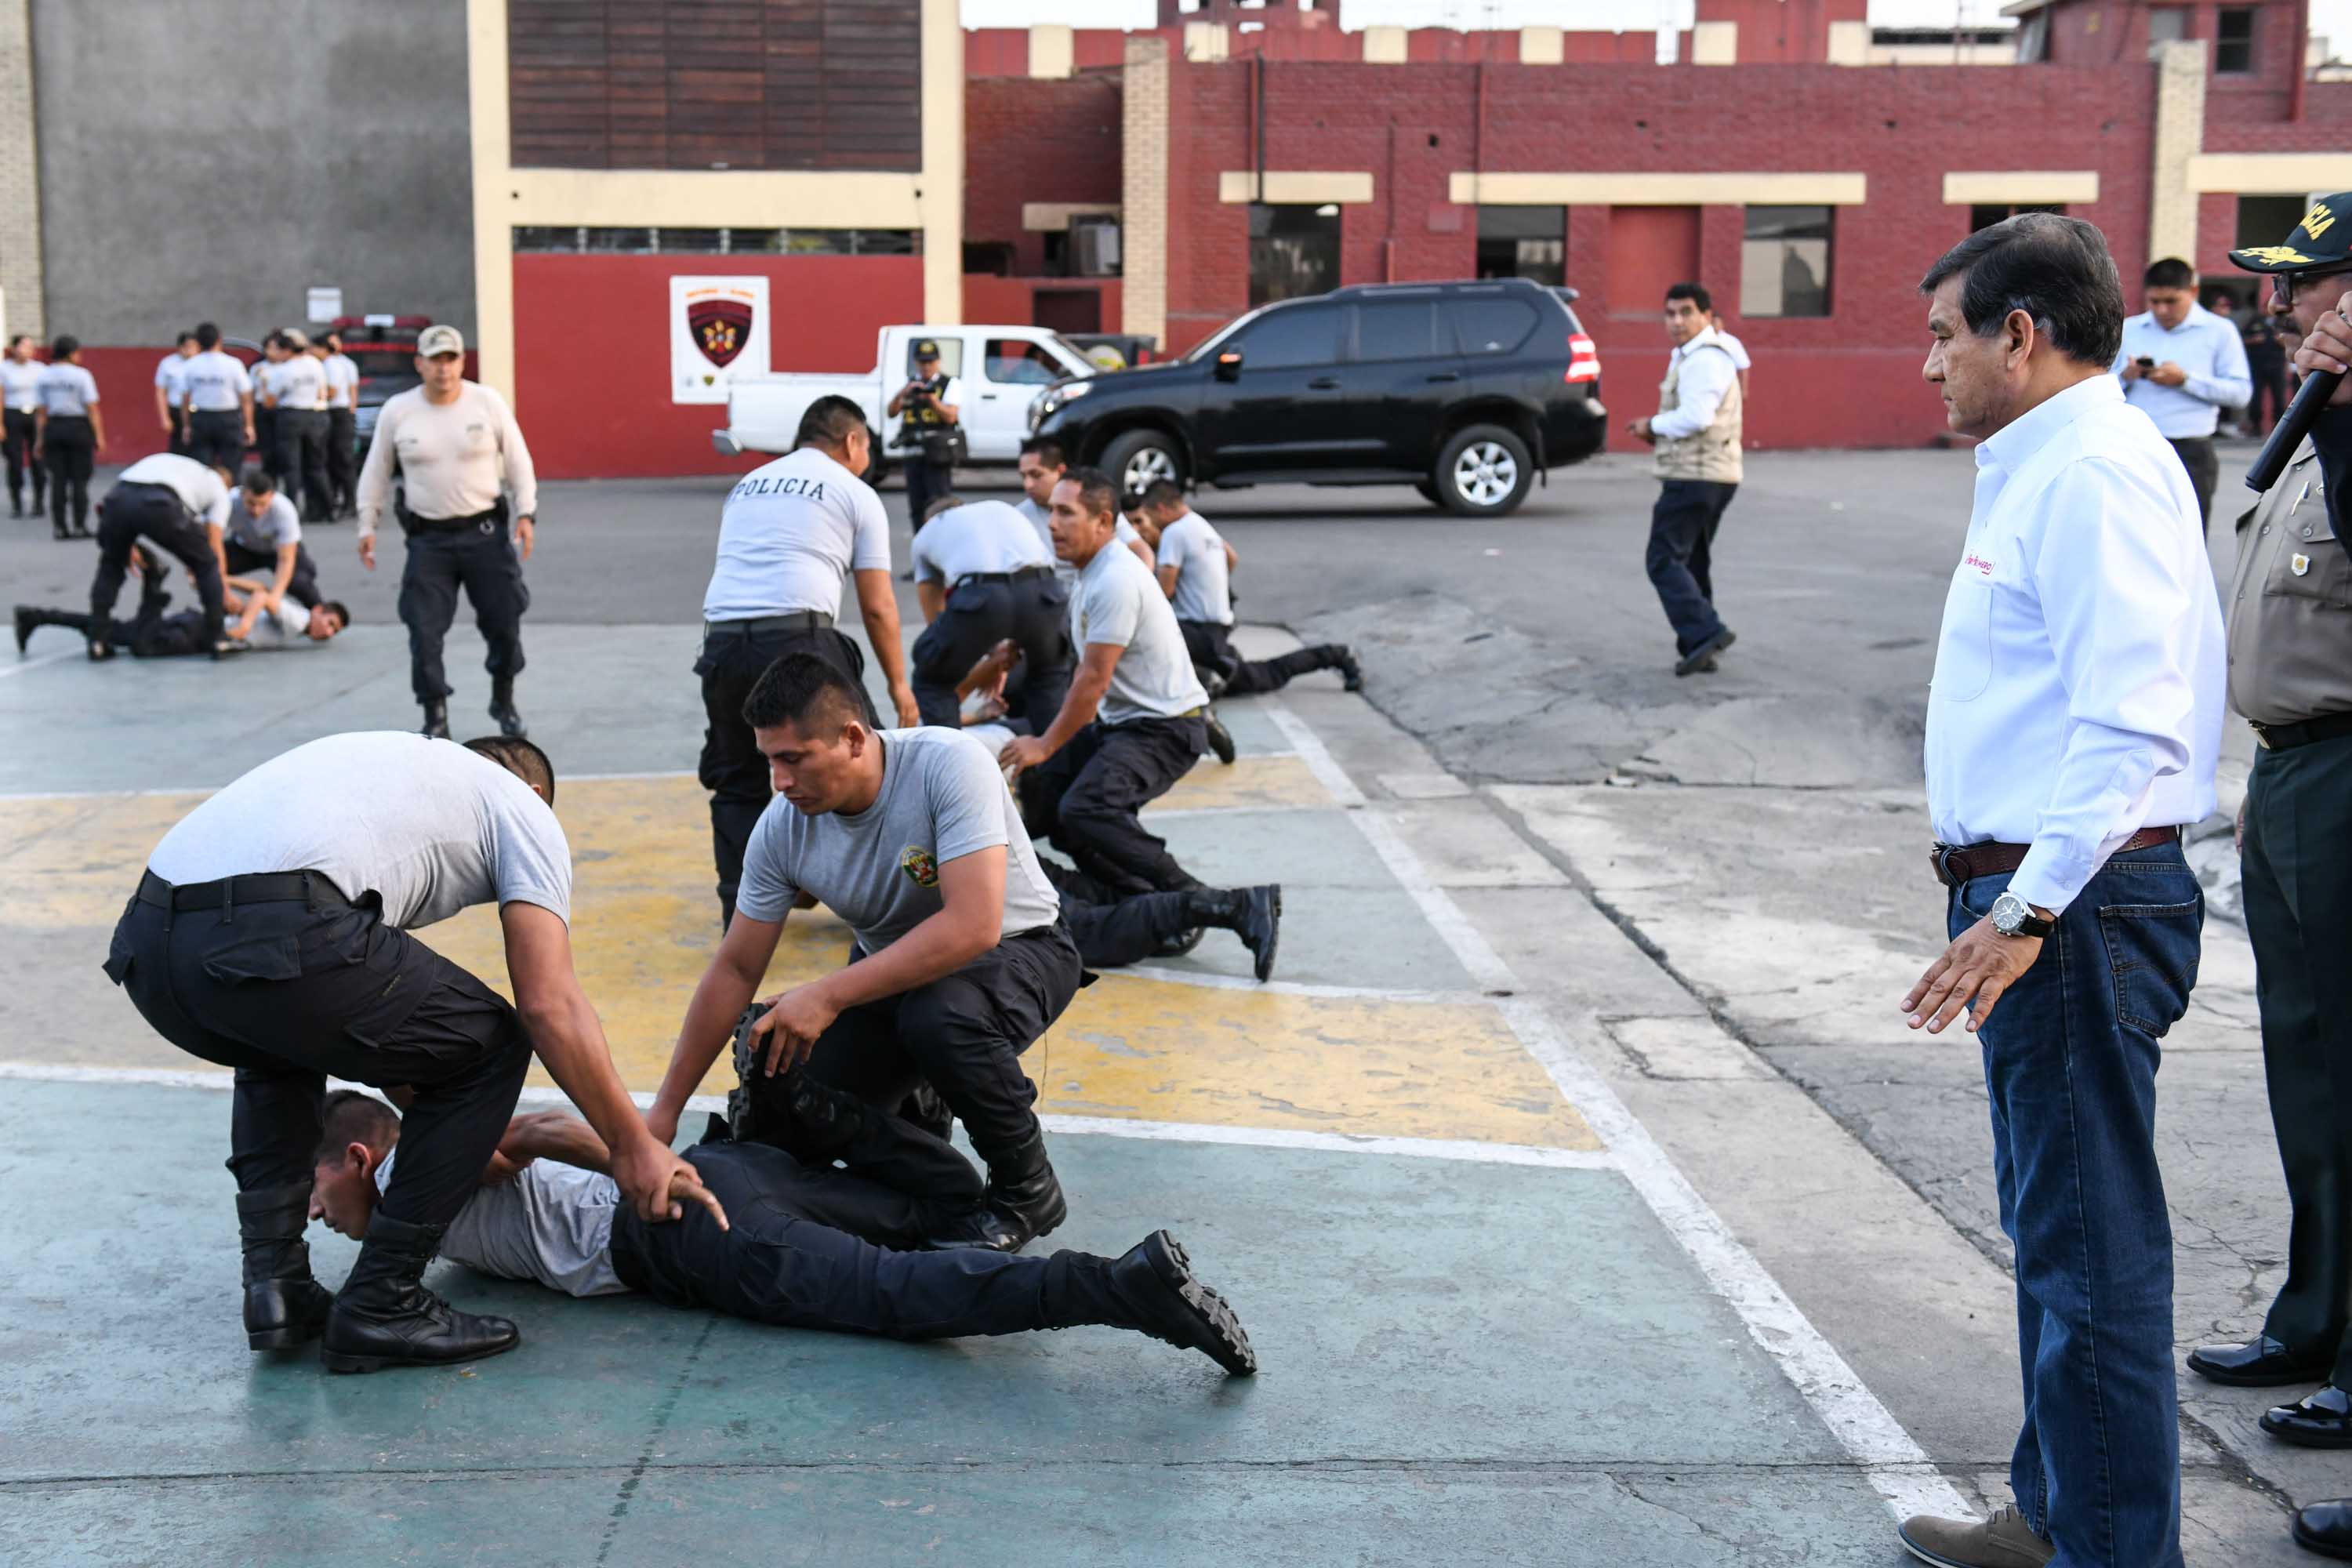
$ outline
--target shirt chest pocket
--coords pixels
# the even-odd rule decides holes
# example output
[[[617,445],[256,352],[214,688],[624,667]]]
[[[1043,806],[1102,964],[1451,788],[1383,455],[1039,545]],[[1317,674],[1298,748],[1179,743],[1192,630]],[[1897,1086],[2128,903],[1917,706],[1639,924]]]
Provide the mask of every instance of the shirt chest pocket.
[[[2315,480],[2298,510],[2271,525],[2282,531],[2264,593],[2315,602],[2337,609],[2352,608],[2352,556],[2347,556],[2329,521],[2318,485]]]
[[[1980,697],[1990,686],[1992,673],[1991,636],[1994,587],[1975,567],[1965,563],[1956,570],[1945,609],[1932,685],[1934,698],[1946,701],[1967,702]]]

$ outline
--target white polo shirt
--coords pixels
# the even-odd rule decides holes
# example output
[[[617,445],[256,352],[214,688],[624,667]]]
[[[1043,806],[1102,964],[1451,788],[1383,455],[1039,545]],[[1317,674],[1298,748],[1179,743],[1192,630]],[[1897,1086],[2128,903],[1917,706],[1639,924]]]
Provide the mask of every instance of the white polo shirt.
[[[1039,544],[1030,522],[1013,507],[1003,501],[983,500],[938,514],[914,535],[910,559],[918,580],[943,584],[950,587],[966,575],[982,573],[1006,573],[1054,564],[1050,551]]]
[[[888,522],[882,502],[872,488],[822,451],[805,447],[763,466],[739,481],[723,506],[714,573],[707,588],[703,612],[705,621],[741,620],[803,612],[838,615],[847,574],[859,570],[890,571]]]
[[[200,353],[186,362],[181,374],[187,400],[195,412],[236,412],[241,406],[242,399],[253,392],[254,381],[242,363],[232,355],[217,349]]]

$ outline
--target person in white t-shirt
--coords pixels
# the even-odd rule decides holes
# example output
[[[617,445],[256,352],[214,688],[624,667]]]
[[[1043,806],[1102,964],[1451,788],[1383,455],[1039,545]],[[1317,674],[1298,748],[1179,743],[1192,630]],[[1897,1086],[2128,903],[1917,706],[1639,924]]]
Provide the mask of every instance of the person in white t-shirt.
[[[112,658],[111,615],[137,548],[142,539],[174,556],[187,569],[198,590],[205,626],[218,628],[224,617],[222,568],[209,532],[226,523],[232,502],[226,471],[181,456],[156,453],[126,468],[100,503],[98,536],[99,560],[89,590],[90,633],[89,656],[94,662]],[[215,656],[233,650],[224,639],[213,647]]]
[[[1023,805],[1033,833],[1052,838],[1093,879],[1112,893],[1178,890],[1201,885],[1139,822],[1139,809],[1166,793],[1209,747],[1204,718],[1207,702],[1168,599],[1143,563],[1114,542],[1118,491],[1103,472],[1087,468],[1068,474],[1054,491],[1053,514],[1056,552],[1080,569],[1071,607],[1072,638],[1081,659],[1060,712],[1043,735],[1017,737],[1004,747],[1001,758],[1021,779]]]
[[[195,335],[192,331],[180,332],[174,351],[159,363],[154,380],[156,408],[160,428],[167,439],[169,452],[189,456],[189,431],[184,408],[185,395],[185,375],[188,364],[198,352]]]
[[[302,539],[301,527],[294,507],[266,471],[256,468],[235,492],[224,523],[210,529],[210,542],[225,574],[270,573],[270,597],[285,597],[306,605],[320,603],[316,563]]]
[[[512,1322],[459,1312],[422,1286],[421,1278],[500,1144],[534,1056],[598,1131],[623,1200],[648,1223],[677,1219],[690,1202],[724,1215],[689,1165],[648,1132],[613,1064],[601,1024],[572,968],[571,853],[553,810],[555,774],[542,752],[518,737],[455,742],[381,731],[329,735],[266,762],[199,804],[158,843],[115,930],[104,970],[159,1035],[194,1058],[236,1069],[230,1161],[245,1258],[244,1324],[254,1349],[290,1348],[323,1335],[322,1362],[338,1373],[463,1361],[511,1350],[520,1337]],[[329,1074],[407,1096],[407,1151],[366,1226],[361,1252],[341,1290],[331,1296],[312,1279],[304,1241]],[[514,1003],[428,948],[411,932],[478,904],[495,904]]]
[[[1158,533],[1157,577],[1171,602],[1190,655],[1212,696],[1240,696],[1276,691],[1301,675],[1328,669],[1340,672],[1345,690],[1360,691],[1364,681],[1357,659],[1347,645],[1312,645],[1265,660],[1244,660],[1231,649],[1231,634],[1234,620],[1229,586],[1230,574],[1239,562],[1235,552],[1207,521],[1187,505],[1181,489],[1169,480],[1158,480],[1144,489],[1138,500]]]
[[[331,327],[313,339],[312,351],[320,358],[326,374],[329,419],[326,452],[331,520],[354,515],[359,457],[356,445],[356,413],[360,374],[355,362],[344,352],[340,330]]]
[[[189,429],[189,457],[236,474],[242,468],[247,449],[255,443],[254,382],[243,362],[220,348],[221,335],[216,324],[206,321],[194,329],[199,353],[184,366],[182,412]]]
[[[36,417],[39,404],[37,383],[44,365],[33,357],[36,343],[29,334],[19,334],[10,339],[4,357],[0,359],[0,419],[5,421],[5,458],[13,518],[23,518],[25,480],[29,470],[33,497],[33,514],[37,517],[46,510],[47,468],[35,454]]]
[[[106,442],[100,391],[92,374],[79,363],[80,342],[68,334],[54,340],[50,359],[36,379],[34,458],[48,465],[53,536],[58,539],[88,538],[88,482],[92,473],[96,453]]]
[[[961,721],[957,684],[977,658],[1008,639],[1019,648],[1018,685],[1009,692],[1013,710],[1034,730],[1042,731],[1059,710],[1067,689],[1072,661],[1067,632],[1068,585],[1057,576],[1050,550],[1039,543],[1025,517],[1013,507],[994,500],[969,502],[950,494],[934,502],[932,513],[912,542],[911,555],[918,599],[928,625],[911,650],[913,684],[924,723],[953,727]]]

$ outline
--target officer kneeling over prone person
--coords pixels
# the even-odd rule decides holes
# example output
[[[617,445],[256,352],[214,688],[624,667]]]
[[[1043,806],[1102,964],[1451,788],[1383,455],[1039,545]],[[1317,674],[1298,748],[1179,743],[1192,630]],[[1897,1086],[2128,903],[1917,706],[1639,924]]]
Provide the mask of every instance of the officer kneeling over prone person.
[[[1082,983],[1082,962],[995,761],[976,741],[940,726],[877,731],[863,721],[864,697],[836,668],[814,654],[789,653],[761,674],[742,709],[780,795],[761,816],[746,851],[734,917],[690,1004],[647,1125],[666,1141],[765,975],[787,915],[805,892],[848,922],[856,941],[847,966],[772,999],[735,1063],[763,1138],[822,1164],[856,1142],[867,1163],[921,1171],[943,1218],[934,1244],[1013,1251],[1055,1228],[1067,1215],[1019,1057],[1061,1014]],[[926,1081],[962,1122],[990,1173],[985,1186],[936,1128],[920,1127],[896,1111]]]

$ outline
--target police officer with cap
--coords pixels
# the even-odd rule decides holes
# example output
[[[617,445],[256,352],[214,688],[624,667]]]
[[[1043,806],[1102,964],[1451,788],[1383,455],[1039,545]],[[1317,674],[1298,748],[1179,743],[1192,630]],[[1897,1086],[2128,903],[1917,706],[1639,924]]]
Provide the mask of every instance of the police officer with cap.
[[[514,701],[514,681],[525,664],[519,624],[530,601],[521,570],[533,550],[536,477],[529,450],[508,404],[496,390],[465,379],[463,335],[453,326],[436,323],[419,334],[415,363],[423,383],[384,403],[359,482],[358,550],[363,567],[374,570],[374,532],[389,502],[408,539],[398,609],[410,635],[413,689],[424,710],[423,734],[446,738],[449,735],[442,647],[463,587],[488,647],[485,663],[493,683],[489,712],[506,737],[521,738],[527,731]],[[400,475],[401,493],[393,495],[394,470]]]
[[[920,531],[934,502],[950,492],[953,465],[963,443],[960,425],[961,381],[940,371],[940,352],[935,340],[922,339],[913,346],[916,374],[889,402],[886,414],[902,420],[898,444],[908,449],[906,476],[910,529]]]
[[[2339,959],[2352,925],[2352,378],[2345,380],[2276,484],[2236,522],[2238,558],[2228,602],[2228,698],[2259,742],[2241,816],[2243,910],[2259,971],[2257,991],[2270,1105],[2292,1205],[2287,1275],[2257,1335],[2246,1342],[2200,1346],[2188,1358],[2190,1369],[2211,1381],[2238,1387],[2325,1383],[2302,1402],[2271,1409],[2261,1424],[2273,1436],[2305,1447],[2352,1447],[2352,1334],[2347,1334],[2347,1298],[2352,1296],[2352,1214],[2341,1198],[2352,1180],[2352,1125],[2340,1108],[2352,1101],[2352,973]],[[2291,311],[2305,342],[2294,361],[2303,371],[2343,372],[2352,356],[2352,191],[2317,201],[2282,244],[2231,251],[2239,268],[2271,275],[2274,299]],[[2293,1527],[2297,1542],[2332,1556],[2352,1556],[2352,1500],[2316,1503],[2299,1511]]]

